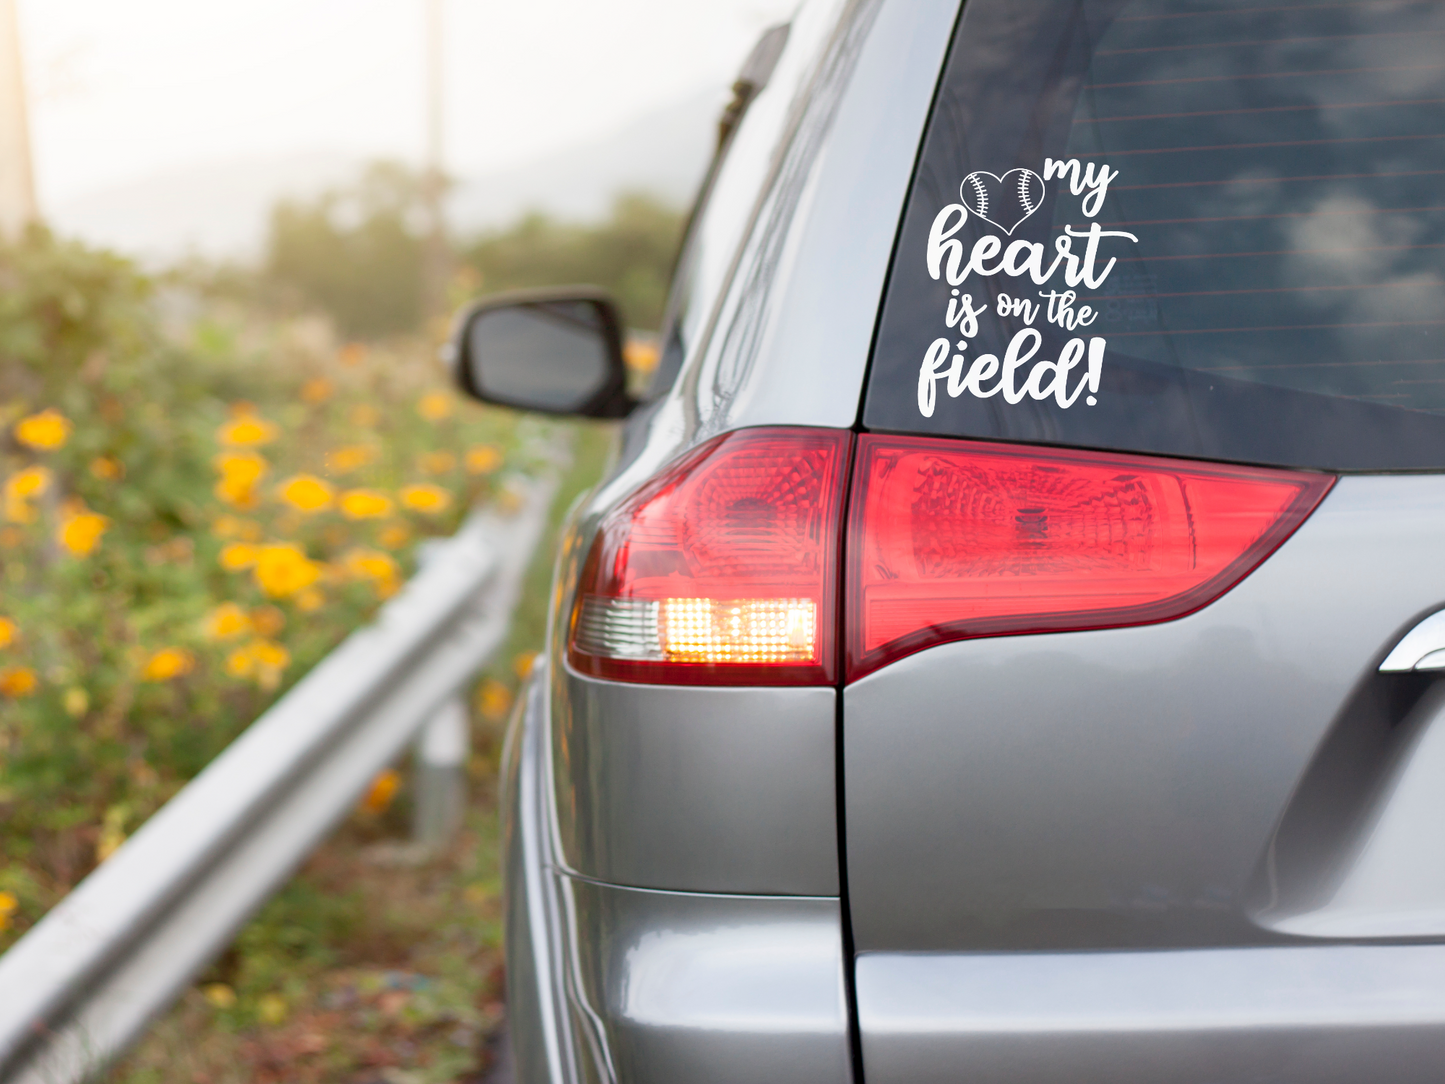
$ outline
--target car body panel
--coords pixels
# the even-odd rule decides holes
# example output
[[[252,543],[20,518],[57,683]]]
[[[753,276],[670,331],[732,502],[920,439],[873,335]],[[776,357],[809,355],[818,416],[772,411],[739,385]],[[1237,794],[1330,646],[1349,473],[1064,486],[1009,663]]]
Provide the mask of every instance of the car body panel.
[[[558,879],[566,904],[570,1007],[587,1079],[633,1082],[749,1082],[761,1080],[837,1084],[850,1078],[849,1024],[844,982],[840,908],[837,899],[667,893],[621,888],[564,877]]]
[[[1262,920],[1254,882],[1277,825],[1331,729],[1357,725],[1344,708],[1402,634],[1445,598],[1445,567],[1437,555],[1445,527],[1445,479],[1437,476],[1344,477],[1311,517],[1268,561],[1218,601],[1180,620],[1142,627],[962,641],[920,652],[859,681],[845,691],[844,755],[850,904],[858,951],[1153,947],[1237,944],[1279,939]]]
[[[743,1081],[769,1079],[837,1084],[851,1079],[841,906],[837,898],[665,892],[616,887],[570,876],[559,869],[547,796],[547,686],[534,680],[509,730],[503,758],[507,904],[507,950],[509,1019],[519,1081]]]
[[[566,671],[567,694],[555,715],[558,841],[565,869],[588,878],[623,885],[677,890],[836,896],[838,891],[835,757],[836,691],[831,688],[687,687],[623,684]]]
[[[509,1030],[518,1081],[560,1083],[576,1080],[575,1060],[560,995],[560,955],[557,949],[559,920],[553,880],[549,873],[550,839],[545,820],[543,769],[547,712],[547,684],[534,676],[545,672],[546,657],[540,657],[510,722],[502,753],[500,807],[502,816],[505,881],[505,949]]]
[[[1239,1081],[1254,1084],[1357,1084],[1364,1081],[1416,1084],[1439,1081],[1445,1037],[1445,945],[1423,946],[1314,946],[1115,953],[932,955],[863,954],[857,961],[865,1079],[871,1084],[940,1084],[966,1080],[974,1084],[1063,1081],[1073,1084],[1208,1084]]]
[[[1257,876],[1257,920],[1285,935],[1326,939],[1445,938],[1445,834],[1438,829],[1445,819],[1445,685],[1435,675],[1414,675],[1427,684],[1414,707],[1404,714],[1376,756],[1350,756],[1351,784],[1330,786],[1315,765],[1310,778],[1321,777],[1317,789],[1334,791],[1336,808],[1354,806],[1353,831],[1331,832],[1332,821],[1307,806],[1305,789],[1298,790],[1284,825],[1276,832]],[[1305,869],[1308,892],[1295,891],[1292,901],[1279,890],[1289,886],[1290,871],[1281,869],[1281,858],[1290,859],[1306,848],[1319,856]],[[1306,827],[1303,841],[1290,840],[1286,828],[1295,813]],[[1388,684],[1401,683],[1403,675],[1380,679]],[[1343,800],[1358,793],[1360,801]]]

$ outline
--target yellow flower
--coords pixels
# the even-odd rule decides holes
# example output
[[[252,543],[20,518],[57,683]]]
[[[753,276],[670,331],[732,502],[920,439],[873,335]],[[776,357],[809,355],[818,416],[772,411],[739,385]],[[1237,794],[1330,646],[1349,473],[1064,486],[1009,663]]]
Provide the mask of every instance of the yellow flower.
[[[530,674],[534,666],[538,653],[534,651],[525,651],[518,654],[513,661],[513,669],[519,679],[526,679]]]
[[[261,539],[263,532],[260,524],[253,520],[227,515],[223,515],[214,522],[212,528],[214,534],[220,538],[237,538],[246,542],[256,542]]]
[[[23,419],[16,426],[14,432],[15,438],[21,443],[36,450],[52,450],[64,447],[73,428],[70,421],[53,409],[47,409]]]
[[[338,362],[345,367],[354,367],[362,362],[367,354],[367,348],[365,344],[357,342],[351,342],[342,347],[338,354]]]
[[[309,474],[298,474],[282,483],[278,490],[280,498],[300,511],[308,513],[320,511],[330,507],[334,498],[334,492],[331,486],[321,479]]]
[[[257,1013],[260,1020],[265,1026],[277,1026],[284,1022],[288,1013],[288,1006],[284,997],[278,993],[268,993],[260,997],[257,1002]]]
[[[238,508],[249,510],[255,508],[259,502],[253,485],[228,477],[224,477],[214,486],[214,493],[220,499]]]
[[[213,640],[222,640],[231,639],[250,630],[251,620],[243,609],[234,602],[226,602],[217,607],[208,614],[204,623],[205,636]]]
[[[249,616],[249,622],[259,636],[266,637],[273,637],[278,634],[284,629],[286,622],[285,614],[275,606],[266,605],[253,609]]]
[[[399,569],[394,560],[387,554],[379,551],[357,548],[345,553],[341,560],[343,570],[352,578],[371,582],[379,598],[386,598],[396,593],[401,583]]]
[[[228,675],[239,678],[253,678],[260,687],[269,690],[278,686],[283,673],[291,661],[289,653],[282,645],[266,640],[257,640],[245,646],[234,650],[228,657],[225,665]]]
[[[321,609],[325,603],[325,597],[321,591],[313,586],[304,590],[297,595],[296,604],[301,611],[307,613],[312,613]]]
[[[379,535],[379,541],[381,545],[389,549],[396,549],[406,544],[411,539],[411,532],[406,526],[398,524],[392,524],[383,529]]]
[[[450,493],[441,487],[430,484],[417,484],[403,488],[400,493],[401,502],[412,510],[429,514],[439,513],[449,507],[452,499]]]
[[[235,992],[229,985],[222,983],[212,983],[203,988],[202,993],[206,1000],[212,1007],[223,1010],[233,1007],[237,1000]]]
[[[300,389],[300,396],[303,401],[310,404],[318,404],[324,402],[331,397],[334,392],[334,385],[324,377],[315,377],[305,382]]]
[[[19,498],[28,499],[44,493],[49,486],[51,479],[50,471],[45,467],[33,466],[16,473],[8,479],[5,487],[7,496],[12,495]]]
[[[194,656],[183,648],[167,647],[152,655],[142,670],[141,679],[147,682],[165,682],[190,672],[195,666]]]
[[[380,415],[376,408],[368,404],[360,404],[351,411],[351,423],[358,428],[373,428],[380,422]]]
[[[10,926],[13,915],[19,906],[19,901],[13,894],[7,891],[0,891],[0,931],[4,931]]]
[[[424,419],[434,422],[444,419],[451,414],[453,405],[451,397],[447,393],[439,391],[433,391],[422,396],[417,404],[417,411]]]
[[[86,511],[79,511],[65,517],[57,533],[57,541],[72,555],[78,557],[88,556],[95,550],[110,523],[108,518],[100,514]]]
[[[268,667],[283,670],[290,665],[291,658],[289,653],[285,647],[272,641],[258,640],[250,646],[252,656],[260,667]]]
[[[90,700],[88,692],[82,687],[72,687],[66,691],[63,697],[63,706],[65,711],[74,718],[79,718],[85,715],[90,706]]]
[[[36,519],[36,511],[28,501],[46,492],[51,482],[51,475],[48,469],[33,465],[10,476],[5,482],[4,489],[5,519],[15,523],[30,523]]]
[[[471,447],[466,453],[465,458],[466,469],[472,474],[485,474],[495,471],[502,463],[503,457],[500,449],[494,445],[484,444]]]
[[[261,640],[252,644],[249,649],[255,664],[255,678],[258,685],[265,690],[271,690],[277,687],[285,670],[290,664],[290,653],[282,646],[273,642]]]
[[[257,551],[253,575],[257,584],[271,597],[282,598],[293,595],[314,583],[319,578],[320,570],[316,563],[310,560],[299,546],[287,543],[262,546]]]
[[[367,812],[378,815],[385,812],[391,804],[400,786],[401,780],[400,774],[394,769],[389,768],[384,770],[374,779],[362,801],[362,806]]]
[[[104,455],[93,458],[88,468],[92,475],[98,479],[106,481],[118,481],[124,478],[125,472],[124,464],[116,457],[109,455]]]
[[[32,669],[22,666],[18,667],[10,667],[0,671],[0,695],[12,698],[20,698],[32,695],[38,686],[38,677]]]
[[[374,550],[354,548],[341,557],[342,566],[349,575],[357,579],[380,580],[397,578],[399,574],[398,566],[390,555]]]
[[[261,479],[269,468],[269,462],[257,452],[247,450],[238,452],[234,451],[220,453],[213,458],[213,466],[225,478],[243,485],[253,485]]]
[[[347,517],[354,519],[381,518],[391,514],[392,502],[388,496],[373,490],[363,489],[354,489],[343,493],[339,501],[341,510]]]
[[[237,542],[229,544],[223,548],[219,556],[219,562],[224,570],[231,571],[240,571],[255,565],[258,555],[258,547],[248,543]]]
[[[233,651],[228,655],[225,665],[227,674],[234,677],[248,677],[255,671],[255,660],[248,648],[242,647]]]
[[[222,477],[213,490],[220,499],[241,508],[253,508],[256,504],[255,486],[268,470],[269,465],[266,459],[253,451],[221,453],[214,458],[213,464]]]
[[[438,451],[424,454],[418,457],[418,467],[426,474],[444,474],[453,470],[456,465],[456,456],[450,452]]]
[[[643,374],[650,374],[656,367],[660,357],[660,352],[656,342],[648,339],[633,338],[626,342],[623,349],[624,362],[628,369]]]
[[[125,841],[126,835],[124,828],[129,811],[124,805],[109,807],[105,812],[95,852],[97,862],[103,862],[113,855]]]
[[[13,643],[18,636],[18,627],[11,619],[0,616],[0,647],[6,647]]]
[[[246,410],[239,413],[229,421],[223,424],[217,431],[216,437],[220,443],[233,446],[254,446],[269,443],[279,434],[276,426],[250,411]]]
[[[477,696],[477,706],[483,716],[492,721],[498,721],[505,716],[512,703],[512,694],[506,685],[493,679],[488,679],[481,684]]]
[[[326,456],[327,470],[337,473],[347,473],[357,469],[372,461],[375,457],[374,449],[365,445],[350,445],[335,449]]]

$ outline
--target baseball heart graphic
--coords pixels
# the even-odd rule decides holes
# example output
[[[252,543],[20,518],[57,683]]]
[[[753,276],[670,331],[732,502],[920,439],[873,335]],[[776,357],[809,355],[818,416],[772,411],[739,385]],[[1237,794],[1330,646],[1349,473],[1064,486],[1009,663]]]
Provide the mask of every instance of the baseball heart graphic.
[[[1001,176],[978,170],[966,176],[959,187],[962,201],[974,214],[1002,230],[1009,235],[1041,206],[1046,193],[1043,178],[1029,169],[1015,168]]]

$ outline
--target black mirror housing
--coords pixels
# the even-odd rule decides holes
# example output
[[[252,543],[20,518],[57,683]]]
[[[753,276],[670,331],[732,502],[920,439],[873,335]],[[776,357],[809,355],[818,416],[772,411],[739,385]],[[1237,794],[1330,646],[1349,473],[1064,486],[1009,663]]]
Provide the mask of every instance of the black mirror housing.
[[[578,286],[502,293],[478,300],[460,315],[448,351],[460,389],[476,399],[498,405],[547,414],[600,418],[624,418],[637,404],[627,392],[621,321],[615,304],[607,293],[592,287]]]

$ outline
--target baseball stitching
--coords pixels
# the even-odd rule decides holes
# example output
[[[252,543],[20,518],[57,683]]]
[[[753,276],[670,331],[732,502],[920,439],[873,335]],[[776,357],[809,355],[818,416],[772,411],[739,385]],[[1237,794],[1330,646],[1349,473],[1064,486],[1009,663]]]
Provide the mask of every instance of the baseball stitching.
[[[1032,172],[1026,170],[1021,173],[1019,185],[1019,198],[1021,206],[1031,215],[1036,209],[1030,194],[1030,179],[1035,176]]]
[[[971,175],[968,179],[972,184],[976,191],[977,195],[977,207],[976,212],[980,217],[987,218],[988,208],[988,197],[987,190],[977,175]]]

